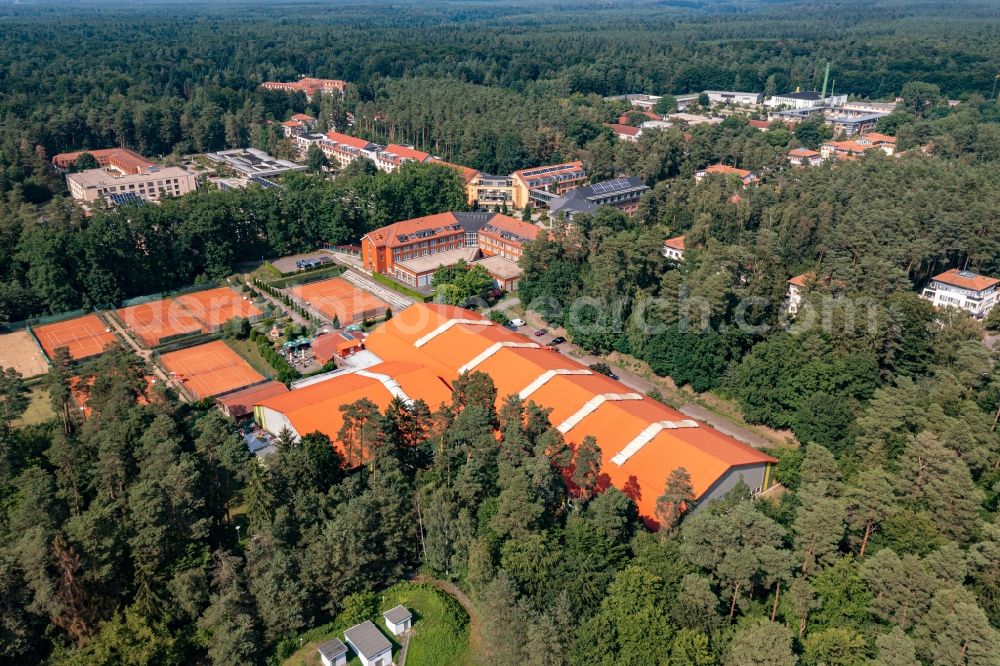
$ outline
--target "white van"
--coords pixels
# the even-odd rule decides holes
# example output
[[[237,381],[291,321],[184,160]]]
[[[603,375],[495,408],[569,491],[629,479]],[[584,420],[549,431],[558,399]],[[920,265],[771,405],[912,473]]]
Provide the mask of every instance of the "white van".
[[[520,327],[525,326],[525,321],[522,319],[512,319],[510,323],[511,323],[511,326],[516,327]]]

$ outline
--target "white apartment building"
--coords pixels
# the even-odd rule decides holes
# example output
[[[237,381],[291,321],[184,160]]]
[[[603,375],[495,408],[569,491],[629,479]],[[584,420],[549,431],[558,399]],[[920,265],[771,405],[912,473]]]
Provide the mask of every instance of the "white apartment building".
[[[121,203],[138,198],[145,201],[156,201],[165,198],[183,195],[197,189],[197,177],[178,167],[164,167],[150,166],[138,174],[126,174],[111,168],[92,169],[77,173],[67,174],[66,179],[71,195],[76,200],[83,203],[89,203],[101,198],[111,203]]]
[[[930,301],[937,307],[954,307],[966,310],[974,317],[980,319],[986,316],[997,302],[997,286],[1000,280],[965,270],[951,269],[933,277],[923,289],[921,297]]]

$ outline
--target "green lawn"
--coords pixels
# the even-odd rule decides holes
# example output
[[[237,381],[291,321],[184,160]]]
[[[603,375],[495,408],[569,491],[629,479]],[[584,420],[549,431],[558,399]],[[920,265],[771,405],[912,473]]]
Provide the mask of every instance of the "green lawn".
[[[446,666],[470,663],[469,628],[467,615],[458,603],[448,595],[429,585],[412,583],[399,583],[376,595],[378,602],[378,613],[370,618],[394,645],[393,658],[398,663],[400,642],[390,634],[380,613],[401,604],[413,612],[412,634],[406,661],[406,666]],[[321,662],[315,648],[334,637],[342,639],[344,631],[355,623],[338,617],[334,622],[305,632],[298,638],[302,647],[284,661],[283,666],[319,666]],[[356,655],[351,652],[350,665],[361,664]]]
[[[224,341],[235,351],[246,360],[259,372],[269,377],[273,377],[277,373],[261,354],[257,343],[249,339],[240,340],[232,338],[228,338]]]
[[[469,633],[468,616],[458,603],[445,593],[429,585],[409,583],[400,583],[385,591],[380,610],[382,612],[401,604],[413,612],[412,637],[409,646],[406,662],[407,666],[424,666],[464,664],[469,662]],[[380,616],[380,628],[385,628],[384,622]]]
[[[13,422],[13,427],[20,427],[40,424],[50,420],[56,418],[56,414],[52,407],[49,391],[41,386],[37,386],[31,389],[30,396],[30,403],[27,409],[21,418]]]

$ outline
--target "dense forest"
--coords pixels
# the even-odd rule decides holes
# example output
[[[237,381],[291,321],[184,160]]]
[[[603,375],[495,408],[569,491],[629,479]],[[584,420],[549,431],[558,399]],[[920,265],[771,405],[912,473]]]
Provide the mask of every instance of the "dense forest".
[[[936,312],[915,293],[933,273],[955,266],[1000,276],[1000,107],[996,96],[1000,11],[996,3],[876,1],[502,2],[288,3],[132,4],[88,1],[0,5],[0,322],[96,305],[227,276],[247,262],[315,247],[316,242],[355,243],[365,231],[392,221],[466,206],[460,178],[446,166],[412,165],[387,175],[360,161],[332,177],[287,174],[278,188],[199,192],[154,206],[125,206],[82,216],[47,163],[53,153],[122,145],[173,164],[189,153],[250,144],[285,151],[269,123],[305,110],[335,128],[382,141],[410,142],[451,161],[498,174],[555,160],[582,159],[593,179],[638,174],[651,189],[632,218],[605,209],[527,247],[520,299],[588,351],[628,353],[678,384],[733,400],[747,420],[790,433],[797,444],[774,449],[783,494],[751,502],[745,486],[694,512],[685,469],[672,470],[656,507],[661,531],[649,533],[625,493],[599,489],[601,441],[565,442],[538,406],[497,395],[489,377],[475,372],[455,381],[450,405],[346,404],[340,449],[372,460],[353,470],[324,436],[282,437],[267,465],[257,464],[225,416],[146,388],[146,370],[134,356],[110,352],[91,367],[87,420],[69,409],[71,368],[58,361],[42,384],[62,420],[14,428],[27,403],[25,383],[8,371],[0,381],[0,664],[281,664],[312,626],[369,618],[378,592],[419,572],[460,585],[479,612],[475,663],[872,666],[1000,665],[1000,441],[995,428],[1000,386],[995,354],[983,341],[984,324],[952,311]],[[896,136],[902,154],[800,169],[787,165],[789,147],[816,147],[830,134],[819,122],[761,132],[737,116],[716,125],[646,132],[636,144],[617,141],[605,127],[627,108],[607,94],[737,89],[777,92],[819,86],[828,61],[839,92],[903,102],[877,129]],[[258,83],[306,74],[351,81],[344,100],[263,91]],[[717,161],[755,170],[762,182],[749,190],[724,176],[694,184],[694,171]],[[794,322],[782,312],[788,277],[809,272],[816,277]],[[664,237],[686,235],[685,261],[670,263],[660,253]]]

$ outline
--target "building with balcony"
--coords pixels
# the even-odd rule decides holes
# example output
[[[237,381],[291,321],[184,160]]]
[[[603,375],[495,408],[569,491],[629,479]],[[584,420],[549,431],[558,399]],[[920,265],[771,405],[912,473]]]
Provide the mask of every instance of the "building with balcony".
[[[929,301],[936,307],[953,307],[965,310],[978,319],[985,318],[997,303],[997,286],[1000,280],[965,270],[951,269],[933,277],[921,292],[921,297]]]
[[[552,195],[561,196],[585,183],[587,178],[582,162],[575,161],[566,163],[537,167],[516,171],[511,175],[513,182],[513,200],[515,208],[522,209],[532,201],[532,191],[539,190]]]
[[[571,222],[575,215],[582,213],[592,213],[602,206],[610,206],[631,215],[635,213],[642,194],[649,189],[638,176],[630,176],[600,182],[575,189],[551,202],[550,207],[550,217],[561,216]]]

